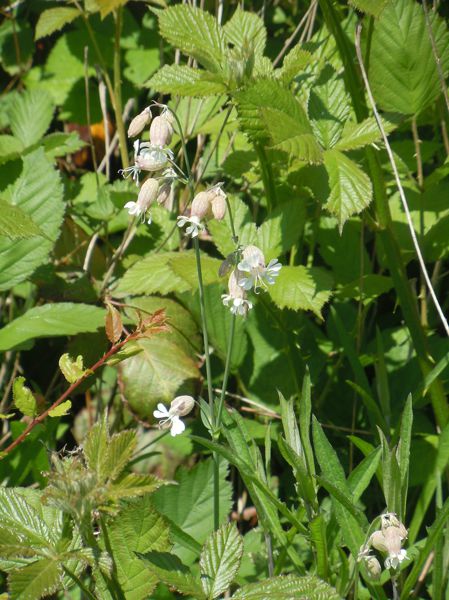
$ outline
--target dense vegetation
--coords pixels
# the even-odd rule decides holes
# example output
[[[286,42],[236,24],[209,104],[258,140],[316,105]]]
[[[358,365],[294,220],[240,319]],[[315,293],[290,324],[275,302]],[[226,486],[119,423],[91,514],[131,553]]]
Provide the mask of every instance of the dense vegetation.
[[[115,600],[232,599],[236,600],[449,598],[449,402],[449,260],[449,6],[436,0],[323,0],[167,3],[163,0],[11,0],[1,8],[0,50],[0,358],[0,599],[31,600],[47,597]]]

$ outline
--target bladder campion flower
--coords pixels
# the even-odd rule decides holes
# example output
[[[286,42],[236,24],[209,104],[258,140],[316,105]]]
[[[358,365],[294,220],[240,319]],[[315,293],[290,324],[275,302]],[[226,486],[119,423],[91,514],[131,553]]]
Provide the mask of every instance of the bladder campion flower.
[[[198,219],[202,219],[206,217],[210,210],[210,202],[208,192],[203,191],[196,194],[192,202],[191,209],[191,217],[198,217]]]
[[[169,144],[170,144],[173,133],[173,128],[169,120],[162,115],[154,118],[151,124],[150,131],[150,142],[152,146],[162,148]]]
[[[128,137],[132,138],[138,136],[143,130],[151,121],[152,115],[150,107],[146,107],[143,111],[133,118],[129,126],[128,131]]]
[[[170,428],[170,433],[172,437],[182,433],[185,429],[185,425],[180,418],[190,413],[195,403],[193,397],[186,395],[175,397],[168,410],[163,403],[158,403],[157,408],[153,413],[156,418],[160,419],[159,426],[161,428]]]
[[[226,211],[226,194],[221,188],[222,183],[218,183],[207,192],[211,206],[213,215],[216,220],[221,220],[224,218]]]
[[[230,307],[231,313],[243,316],[246,316],[248,312],[253,306],[251,302],[247,300],[247,295],[243,288],[239,284],[239,279],[241,275],[238,269],[234,269],[229,277],[228,286],[228,294],[223,294],[221,297],[224,305]]]
[[[130,215],[141,216],[142,214],[142,222],[144,222],[146,214],[149,210],[150,205],[157,197],[159,186],[159,182],[153,178],[148,178],[142,185],[139,192],[138,197],[136,202],[132,201],[126,203],[125,207]],[[148,216],[148,224],[151,224],[151,215]]]
[[[253,288],[257,294],[260,288],[267,289],[267,284],[273,285],[278,274],[282,266],[277,259],[272,259],[266,267],[264,255],[261,250],[255,246],[251,245],[245,248],[242,253],[243,257],[242,261],[238,265],[238,269],[243,272],[242,276],[239,280],[239,285],[243,287],[247,291]]]
[[[200,219],[196,216],[189,217],[183,216],[177,216],[177,225],[181,228],[187,224],[190,225],[186,228],[185,233],[193,238],[198,236],[199,232],[204,230],[204,225],[200,221]]]
[[[402,561],[407,558],[406,550],[402,548],[402,542],[406,539],[408,532],[404,525],[400,522],[395,513],[385,513],[381,518],[381,529],[376,531],[370,536],[367,547],[363,550],[367,552],[370,546],[379,551],[388,555],[385,560],[385,567],[388,569],[397,569]]]

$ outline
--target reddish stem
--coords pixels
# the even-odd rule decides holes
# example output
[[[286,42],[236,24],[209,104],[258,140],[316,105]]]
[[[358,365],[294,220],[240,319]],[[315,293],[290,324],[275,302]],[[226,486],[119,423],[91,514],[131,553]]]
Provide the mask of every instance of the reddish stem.
[[[140,330],[129,335],[123,340],[112,346],[109,351],[104,354],[102,358],[97,361],[80,379],[70,385],[68,389],[48,408],[42,413],[31,421],[24,431],[4,450],[0,452],[0,458],[2,458],[8,454],[24,440],[32,430],[48,416],[49,412],[56,408],[61,403],[86,379],[102,366],[107,360],[121,349],[125,344],[141,335]]]

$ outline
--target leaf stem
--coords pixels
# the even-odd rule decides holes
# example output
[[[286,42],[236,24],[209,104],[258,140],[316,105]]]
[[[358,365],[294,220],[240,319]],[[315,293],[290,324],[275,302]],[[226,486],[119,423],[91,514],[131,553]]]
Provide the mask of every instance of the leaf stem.
[[[78,587],[82,590],[89,600],[96,600],[94,595],[92,593],[82,581],[71,570],[63,564],[62,568],[67,575],[73,580]]]
[[[218,407],[215,426],[217,431],[219,430],[221,423],[221,418],[224,401],[226,393],[227,385],[230,372],[231,360],[235,331],[236,315],[232,313],[231,318],[230,329],[228,341],[226,360],[220,399]]]

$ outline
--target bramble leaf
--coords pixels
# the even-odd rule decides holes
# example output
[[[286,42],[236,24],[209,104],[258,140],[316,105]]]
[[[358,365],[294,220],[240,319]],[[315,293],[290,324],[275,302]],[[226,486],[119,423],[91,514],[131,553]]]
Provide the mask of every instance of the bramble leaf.
[[[50,35],[55,32],[60,30],[66,25],[74,21],[81,13],[76,8],[66,7],[59,7],[55,8],[51,8],[44,11],[40,14],[36,27],[35,34],[35,40],[37,40]]]
[[[25,377],[19,376],[14,380],[13,387],[13,395],[15,406],[26,416],[35,417],[37,413],[37,405],[35,397],[29,388],[24,385]]]

